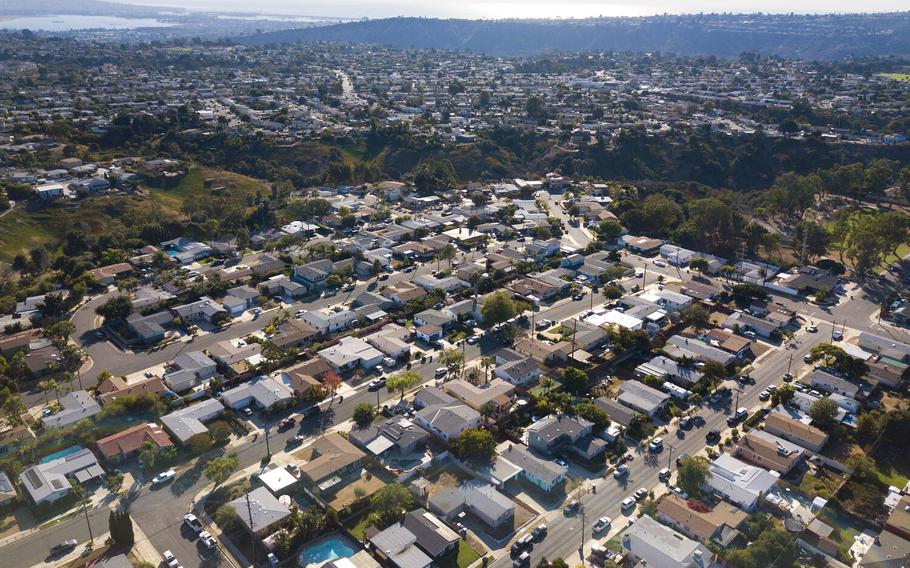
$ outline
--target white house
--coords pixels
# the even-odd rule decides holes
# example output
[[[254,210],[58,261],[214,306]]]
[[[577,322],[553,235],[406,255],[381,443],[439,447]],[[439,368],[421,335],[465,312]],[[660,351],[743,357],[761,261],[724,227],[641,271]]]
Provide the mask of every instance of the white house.
[[[343,310],[336,312],[314,311],[306,310],[301,314],[300,319],[309,324],[323,334],[327,334],[346,329],[354,324],[358,321],[358,317],[353,311],[347,310]]]
[[[710,464],[709,471],[708,486],[715,492],[725,497],[745,510],[749,511],[753,510],[762,496],[776,484],[778,477],[773,473],[765,469],[750,465],[726,453],[723,453]]]
[[[711,552],[698,542],[690,539],[667,526],[661,524],[648,515],[642,515],[628,528],[622,538],[622,547],[641,565],[645,565],[649,568],[673,568],[688,567],[705,568],[715,566]]]

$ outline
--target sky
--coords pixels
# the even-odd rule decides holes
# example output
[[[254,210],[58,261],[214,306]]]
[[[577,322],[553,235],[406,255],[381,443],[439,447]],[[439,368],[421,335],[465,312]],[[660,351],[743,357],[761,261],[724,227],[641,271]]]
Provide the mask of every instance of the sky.
[[[809,13],[853,12],[857,11],[878,12],[907,10],[910,6],[907,0],[868,0],[860,4],[841,1],[820,0],[624,0],[616,2],[589,0],[567,0],[563,2],[547,0],[295,0],[167,0],[114,0],[132,4],[177,6],[192,10],[217,11],[232,11],[347,18],[409,16],[452,18],[578,18],[602,16],[642,16],[667,13],[730,12]]]

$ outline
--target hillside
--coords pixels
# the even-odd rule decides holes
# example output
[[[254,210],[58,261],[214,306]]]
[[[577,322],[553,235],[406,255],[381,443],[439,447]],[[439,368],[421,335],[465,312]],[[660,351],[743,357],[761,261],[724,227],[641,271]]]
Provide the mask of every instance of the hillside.
[[[354,22],[322,27],[257,34],[240,39],[243,43],[256,44],[326,41],[375,44],[399,48],[439,48],[507,56],[531,55],[551,51],[585,51],[608,50],[656,51],[690,55],[710,55],[732,57],[747,52],[811,59],[837,59],[849,56],[910,55],[910,12],[884,14],[824,15],[675,15],[640,18],[608,18],[577,20],[501,20],[497,21],[412,18],[394,18]]]

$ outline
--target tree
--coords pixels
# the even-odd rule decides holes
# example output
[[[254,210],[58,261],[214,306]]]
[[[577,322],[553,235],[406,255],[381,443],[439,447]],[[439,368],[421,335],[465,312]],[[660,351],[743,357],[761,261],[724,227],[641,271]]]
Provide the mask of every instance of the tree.
[[[403,400],[404,392],[418,385],[422,382],[422,377],[417,371],[411,370],[396,376],[392,377],[388,379],[386,386],[389,392],[399,391],[401,396],[401,400]]]
[[[214,442],[218,444],[227,442],[229,439],[232,432],[230,426],[225,422],[220,420],[212,423],[208,428]]]
[[[438,362],[443,366],[449,369],[451,369],[460,365],[464,359],[464,355],[461,350],[453,348],[444,349],[438,357]]]
[[[576,406],[576,411],[578,415],[594,424],[596,428],[601,429],[608,427],[611,422],[609,415],[602,409],[594,404],[589,402],[585,402]]]
[[[237,453],[232,453],[227,455],[213,458],[206,462],[204,468],[204,472],[207,478],[217,486],[227,480],[239,465],[239,459]]]
[[[414,504],[412,494],[405,486],[397,484],[389,484],[384,486],[372,496],[370,503],[372,511],[370,518],[378,528],[383,529],[400,520],[406,512],[412,509]]]
[[[496,443],[491,433],[485,430],[475,429],[466,429],[454,440],[453,444],[459,456],[463,459],[475,461],[489,461],[495,453]]]
[[[603,294],[605,298],[611,300],[615,300],[621,298],[623,294],[622,290],[618,286],[610,284],[603,287]]]
[[[692,257],[689,262],[689,268],[697,271],[703,273],[707,272],[709,265],[708,261],[706,259],[698,257]]]
[[[588,377],[585,372],[573,367],[568,367],[563,370],[562,384],[565,390],[576,395],[580,394],[586,390],[588,385]]]
[[[485,370],[485,383],[489,383],[489,369],[495,367],[495,362],[493,358],[489,357],[483,357],[480,363],[481,367]]]
[[[225,531],[241,526],[241,520],[237,511],[234,507],[229,504],[223,504],[215,512],[214,519],[218,526],[224,531]]]
[[[707,329],[710,325],[710,315],[706,309],[699,304],[693,304],[683,310],[682,315],[684,319],[688,321],[690,325],[696,329]]]
[[[709,463],[707,459],[701,456],[696,456],[692,457],[684,458],[678,469],[678,484],[683,490],[691,495],[696,495],[700,493],[702,487],[706,483],[709,473]]]
[[[132,547],[135,539],[132,521],[127,511],[118,509],[119,510],[112,510],[109,515],[109,528],[111,539],[117,546],[124,547],[128,549]]]
[[[810,352],[810,359],[812,362],[819,361],[823,361],[826,366],[833,368],[842,373],[847,377],[856,380],[862,378],[869,370],[867,365],[861,360],[853,357],[840,347],[827,343],[822,343],[813,347]]]
[[[375,414],[375,409],[370,403],[362,402],[355,405],[353,412],[353,421],[360,427],[364,427],[368,425],[373,421]]]
[[[123,320],[131,314],[133,309],[132,302],[128,296],[118,295],[108,300],[96,308],[96,314],[100,315],[107,319],[114,320]]]
[[[535,95],[528,98],[526,102],[525,109],[529,117],[536,120],[540,120],[546,117],[548,113],[544,99],[540,96]]]
[[[328,391],[333,398],[338,389],[342,384],[342,378],[333,371],[328,371],[323,377],[323,385]]]
[[[485,323],[490,326],[506,321],[514,317],[518,312],[518,307],[509,294],[503,290],[499,290],[488,296],[481,309],[482,316]]]
[[[787,405],[792,400],[795,395],[796,390],[792,385],[786,384],[788,385],[783,385],[774,391],[771,398],[772,406],[783,405]]]
[[[838,407],[834,401],[828,398],[821,398],[813,403],[810,408],[809,415],[812,419],[820,428],[826,429],[833,425],[837,415]]]
[[[485,419],[485,423],[491,418],[495,416],[498,412],[498,408],[493,401],[488,401],[481,406],[480,411],[481,416]]]
[[[202,432],[192,436],[187,440],[186,444],[192,453],[196,454],[200,454],[210,449],[213,444],[212,436],[207,432]]]

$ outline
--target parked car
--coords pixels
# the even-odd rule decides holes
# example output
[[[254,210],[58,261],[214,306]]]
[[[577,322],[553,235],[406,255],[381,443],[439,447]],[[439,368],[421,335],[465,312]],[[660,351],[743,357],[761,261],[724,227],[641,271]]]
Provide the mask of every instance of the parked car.
[[[664,481],[668,480],[671,476],[671,471],[667,466],[659,471],[659,479],[663,481]]]
[[[629,473],[629,468],[625,464],[621,464],[615,469],[613,474],[614,478],[619,479],[628,475]]]
[[[530,553],[527,551],[521,553],[521,555],[513,561],[513,568],[527,568],[531,566],[530,557]]]
[[[387,382],[387,378],[381,377],[370,382],[368,386],[368,391],[375,391],[379,390],[385,386]]]
[[[634,508],[637,502],[635,498],[630,496],[624,499],[621,503],[621,510],[627,510],[631,508]]]
[[[170,469],[155,476],[151,481],[152,485],[160,485],[172,481],[176,477],[176,473],[174,469]]]
[[[557,458],[553,460],[556,464],[562,467],[567,468],[568,466],[567,462],[561,458]]]
[[[574,499],[568,503],[564,509],[564,512],[569,513],[573,513],[578,509],[579,505],[579,501]]]
[[[608,516],[603,516],[596,520],[592,526],[592,530],[595,534],[601,532],[607,528],[611,524],[611,520]]]
[[[720,432],[717,430],[710,430],[706,435],[706,442],[711,443],[716,443],[720,438]]]
[[[545,536],[547,532],[547,524],[541,524],[534,528],[531,534],[535,540],[542,540]]]
[[[391,368],[395,366],[398,362],[396,360],[390,357],[384,357],[382,361],[382,365],[387,368]]]
[[[200,540],[205,547],[210,550],[215,548],[217,546],[217,542],[211,533],[204,531],[199,534]]]
[[[759,393],[759,400],[762,401],[768,401],[771,395],[770,394],[767,390],[764,390]]]
[[[545,320],[540,320],[536,322],[535,327],[537,331],[539,331],[546,330],[550,325],[551,327],[552,323],[550,320],[544,319]]]
[[[467,343],[471,345],[478,343],[480,339],[480,335],[474,334],[467,338]]]
[[[252,417],[253,415],[253,409],[248,406],[244,407],[241,411],[244,415],[248,417]]]
[[[806,363],[812,363],[813,361],[812,355],[810,354],[806,354],[805,356],[804,354],[803,361]]]
[[[806,331],[810,333],[815,333],[819,330],[818,329],[817,325],[813,322],[806,327]]]
[[[677,457],[675,461],[677,467],[681,466],[683,462],[689,458],[689,454],[683,453],[678,456]],[[711,434],[709,431],[709,435]],[[718,436],[719,438],[719,433]]]
[[[278,422],[277,427],[279,431],[288,429],[292,427],[296,424],[296,417],[290,416],[283,419]]]
[[[691,427],[692,423],[692,418],[689,416],[685,416],[680,419],[679,425],[681,429],[687,429]]]
[[[50,550],[51,555],[55,555],[67,553],[75,548],[79,544],[75,539],[68,539],[51,547]]]
[[[183,516],[184,523],[190,528],[197,534],[203,532],[204,528],[201,523],[196,516],[192,513],[188,513]]]
[[[435,371],[435,378],[439,378],[446,375],[448,373],[448,369],[445,367],[438,367]]]
[[[661,437],[655,437],[649,444],[649,451],[653,453],[659,453],[663,448],[663,441]]]
[[[176,558],[170,550],[166,550],[163,554],[164,561],[169,568],[174,568],[178,566],[178,562]]]

